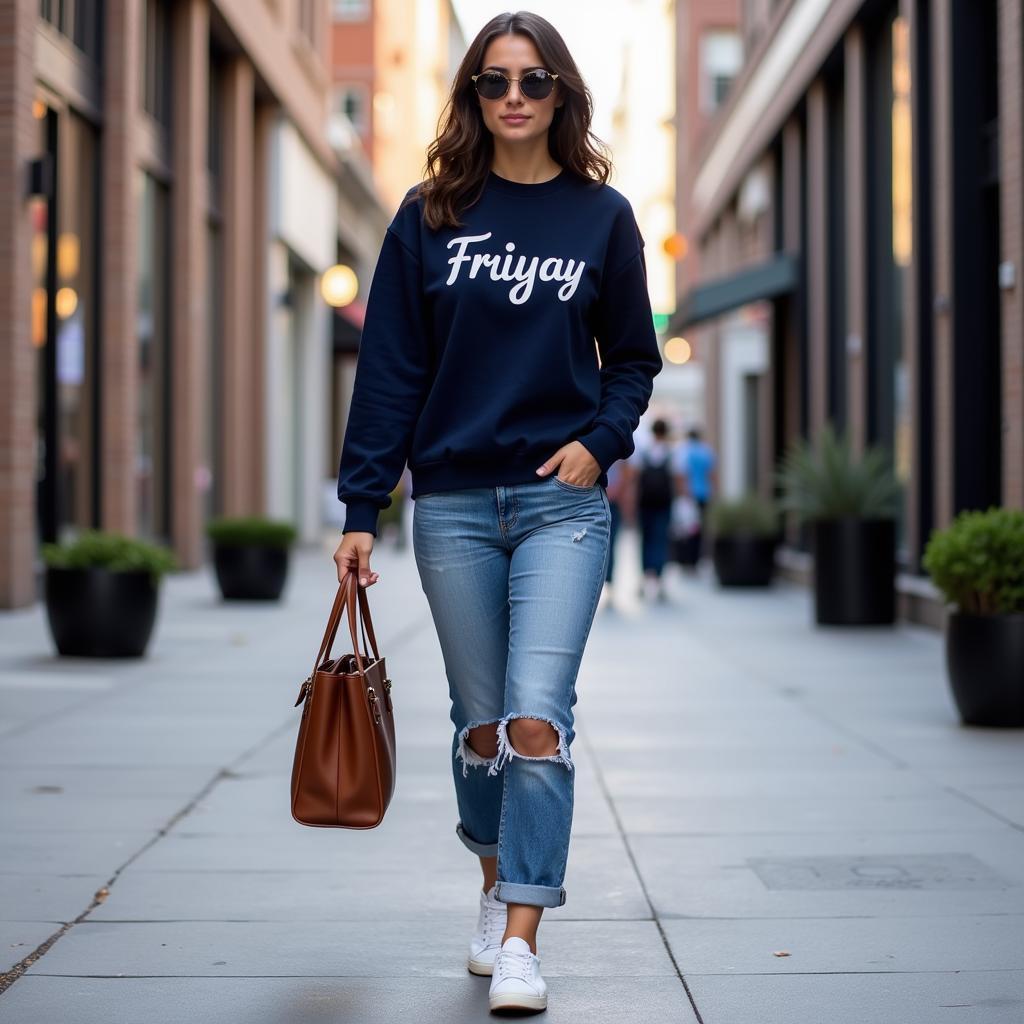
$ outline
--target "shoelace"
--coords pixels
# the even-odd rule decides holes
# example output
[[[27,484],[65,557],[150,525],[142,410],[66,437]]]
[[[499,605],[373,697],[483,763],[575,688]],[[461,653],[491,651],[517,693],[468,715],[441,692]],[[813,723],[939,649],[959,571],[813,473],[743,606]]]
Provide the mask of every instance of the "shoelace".
[[[502,950],[496,958],[496,964],[499,974],[499,979],[514,978],[528,982],[532,981],[532,956],[528,954]]]
[[[488,945],[495,944],[500,944],[500,940],[504,933],[508,913],[502,908],[497,908],[484,901],[483,910],[482,935]]]

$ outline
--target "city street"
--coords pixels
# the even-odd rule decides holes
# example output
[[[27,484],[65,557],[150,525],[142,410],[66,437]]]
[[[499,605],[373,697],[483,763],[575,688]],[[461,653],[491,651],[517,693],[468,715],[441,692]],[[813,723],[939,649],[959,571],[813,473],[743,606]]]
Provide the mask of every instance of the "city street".
[[[672,603],[643,606],[634,598],[636,537],[621,535],[616,608],[600,608],[578,681],[576,813],[564,907],[545,913],[538,950],[551,993],[546,1019],[555,1022],[694,1022],[719,1024],[1019,1024],[1024,1018],[1024,740],[1020,732],[960,727],[944,676],[941,635],[918,627],[871,630],[814,629],[807,590],[783,583],[770,592],[723,593],[707,578],[671,577]],[[334,588],[333,537],[300,551],[281,605],[221,605],[209,570],[169,577],[149,658],[123,664],[54,658],[41,604],[0,615],[0,784],[5,811],[0,872],[0,947],[4,955],[0,1024],[207,1024],[371,1024],[412,1019],[424,1024],[487,1021],[487,980],[467,974],[464,953],[475,920],[479,871],[456,837],[444,668],[410,551],[380,544],[373,560],[382,580],[369,592],[378,636],[394,682],[400,747],[397,794],[381,828],[365,832],[302,827],[289,814],[289,778],[299,712],[292,705],[316,651]]]

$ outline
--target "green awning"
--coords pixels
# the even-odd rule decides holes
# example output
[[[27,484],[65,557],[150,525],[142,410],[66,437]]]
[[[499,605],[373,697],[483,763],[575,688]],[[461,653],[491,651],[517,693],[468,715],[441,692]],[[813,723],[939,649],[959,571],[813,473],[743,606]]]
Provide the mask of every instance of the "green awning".
[[[669,333],[677,333],[701,322],[715,318],[751,303],[777,297],[795,292],[799,282],[799,260],[794,256],[778,252],[768,260],[730,275],[711,280],[696,286],[687,293],[679,310],[669,324]]]

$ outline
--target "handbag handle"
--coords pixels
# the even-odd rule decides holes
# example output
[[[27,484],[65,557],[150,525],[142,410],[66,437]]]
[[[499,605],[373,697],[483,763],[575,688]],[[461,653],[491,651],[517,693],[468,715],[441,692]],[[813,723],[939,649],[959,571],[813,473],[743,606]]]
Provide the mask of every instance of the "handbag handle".
[[[364,649],[366,645],[366,632],[369,632],[370,647],[376,660],[380,659],[365,589],[360,589],[355,573],[350,570],[342,579],[339,585],[312,673],[314,675],[332,648],[343,610],[348,607],[349,628],[355,657],[360,672],[365,671],[356,631],[356,605],[358,601],[361,622],[364,626]],[[369,649],[365,657],[369,660]]]

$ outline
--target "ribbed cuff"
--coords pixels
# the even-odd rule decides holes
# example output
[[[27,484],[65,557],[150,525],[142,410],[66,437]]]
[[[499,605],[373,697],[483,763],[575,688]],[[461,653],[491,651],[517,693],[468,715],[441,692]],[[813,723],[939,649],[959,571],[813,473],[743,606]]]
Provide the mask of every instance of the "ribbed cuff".
[[[342,533],[353,532],[369,532],[376,536],[379,507],[372,502],[364,500],[355,500],[346,503],[346,517]]]
[[[623,457],[623,450],[622,439],[615,430],[604,424],[599,424],[588,433],[576,439],[589,450],[603,470],[607,470],[615,461]]]

